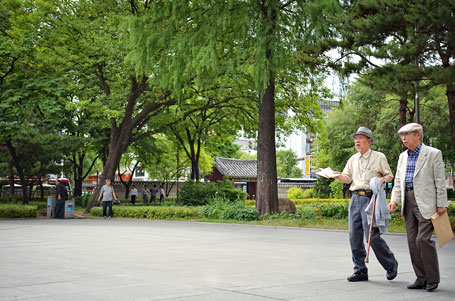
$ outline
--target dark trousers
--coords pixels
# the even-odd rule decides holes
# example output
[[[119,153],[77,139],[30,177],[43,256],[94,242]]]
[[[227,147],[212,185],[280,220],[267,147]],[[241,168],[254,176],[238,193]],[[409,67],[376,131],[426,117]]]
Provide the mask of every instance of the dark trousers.
[[[131,195],[131,202],[134,206],[135,205],[136,197],[136,195]]]
[[[413,190],[409,191],[406,191],[404,212],[406,224],[408,244],[411,260],[416,276],[417,276],[416,283],[423,285],[425,282],[430,283],[440,283],[440,278],[437,252],[435,246],[435,242],[432,240],[433,226],[431,219],[425,219],[421,214],[418,208]]]
[[[59,218],[63,219],[64,217],[64,213],[65,201],[63,200],[57,200],[56,203],[54,211],[54,218]]]
[[[103,208],[103,217],[106,217],[106,213],[108,206],[109,208],[109,217],[112,217],[112,203],[114,202],[110,201],[104,201],[102,202]]]
[[[368,243],[369,227],[367,216],[365,210],[371,197],[366,196],[362,196],[355,193],[352,196],[349,206],[349,234],[352,257],[354,265],[354,273],[367,273],[368,271],[365,263],[366,253],[364,238]],[[381,236],[378,227],[372,227],[371,246],[379,262],[385,270],[389,270],[394,267],[396,260],[392,252],[385,241]]]

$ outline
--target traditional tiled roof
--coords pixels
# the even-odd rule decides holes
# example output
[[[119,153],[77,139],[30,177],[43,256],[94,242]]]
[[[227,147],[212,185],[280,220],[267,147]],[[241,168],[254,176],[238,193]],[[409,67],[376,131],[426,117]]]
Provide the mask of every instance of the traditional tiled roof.
[[[233,178],[257,178],[257,159],[237,159],[217,157],[214,166],[223,176]]]

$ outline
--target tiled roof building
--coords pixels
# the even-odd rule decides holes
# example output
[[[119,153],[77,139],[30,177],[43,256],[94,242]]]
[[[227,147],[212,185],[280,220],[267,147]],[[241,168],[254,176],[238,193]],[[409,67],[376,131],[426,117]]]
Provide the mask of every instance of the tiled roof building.
[[[214,166],[220,173],[224,177],[239,179],[257,179],[257,159],[237,159],[217,157]]]
[[[212,174],[210,177],[210,181],[216,182],[217,181],[222,181],[225,179],[235,182],[235,186],[239,188],[248,193],[248,199],[254,199],[256,194],[256,189],[257,185],[256,181],[257,175],[257,159],[237,159],[217,157],[214,166]]]

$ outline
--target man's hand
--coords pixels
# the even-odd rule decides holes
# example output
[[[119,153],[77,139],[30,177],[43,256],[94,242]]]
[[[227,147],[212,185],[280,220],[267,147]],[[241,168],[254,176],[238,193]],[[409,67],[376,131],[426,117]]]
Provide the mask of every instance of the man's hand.
[[[441,216],[446,212],[447,208],[445,207],[437,207],[437,211],[440,216]]]
[[[395,211],[397,204],[396,202],[392,201],[388,204],[388,210],[391,212],[395,212]]]

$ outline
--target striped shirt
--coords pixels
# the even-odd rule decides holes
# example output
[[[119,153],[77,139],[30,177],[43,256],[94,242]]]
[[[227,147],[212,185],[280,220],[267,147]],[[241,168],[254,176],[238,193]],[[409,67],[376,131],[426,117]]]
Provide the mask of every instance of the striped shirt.
[[[418,158],[421,148],[422,144],[418,144],[420,145],[413,151],[407,150],[408,154],[407,167],[406,171],[405,182],[407,187],[413,187],[413,178]]]

